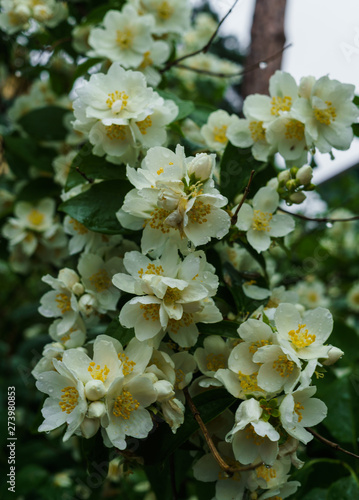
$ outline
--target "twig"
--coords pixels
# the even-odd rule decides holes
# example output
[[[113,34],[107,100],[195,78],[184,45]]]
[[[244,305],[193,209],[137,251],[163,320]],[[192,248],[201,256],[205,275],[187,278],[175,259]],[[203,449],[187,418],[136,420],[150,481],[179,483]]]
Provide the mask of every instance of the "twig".
[[[89,178],[83,171],[82,172],[78,166],[76,166],[76,170],[85,180],[91,184],[95,183],[93,178]]]
[[[359,455],[357,455],[347,450],[342,448],[339,444],[333,442],[325,438],[319,434],[314,430],[311,428],[307,428],[305,429],[309,432],[316,438],[320,441],[332,448],[338,451],[340,451],[356,458],[359,459]]]
[[[183,391],[187,402],[191,411],[201,430],[209,448],[213,456],[220,467],[228,476],[232,476],[236,472],[246,471],[255,469],[264,464],[261,462],[254,465],[253,464],[246,466],[231,466],[226,463],[220,455],[213,442],[209,434],[208,430],[203,421],[186,387]]]
[[[203,52],[203,53],[207,53],[222,24],[230,14],[238,2],[240,0],[235,0],[232,6],[226,14],[221,20],[218,25],[215,31],[212,35],[209,40],[202,48],[192,52],[184,55],[172,61],[168,62],[165,66],[160,72],[162,73],[166,71],[180,62],[190,57],[192,57]]]
[[[183,69],[195,72],[201,74],[223,78],[229,78],[238,77],[253,71],[259,68],[261,64],[270,62],[278,57],[288,48],[293,45],[291,44],[292,43],[288,44],[279,51],[265,59],[258,62],[248,67],[244,70],[238,72],[232,73],[224,73],[207,70],[193,67],[183,64],[176,64],[177,67]]]
[[[231,219],[231,225],[235,225],[237,221],[239,211],[242,206],[248,195],[250,190],[250,186],[252,182],[255,171],[253,170],[252,169],[248,183],[246,187],[242,198],[234,214]]]
[[[303,220],[319,222],[339,222],[352,221],[359,220],[359,215],[348,218],[331,218],[327,217],[321,218],[313,218],[305,216],[301,214],[291,212],[279,207],[278,210]]]

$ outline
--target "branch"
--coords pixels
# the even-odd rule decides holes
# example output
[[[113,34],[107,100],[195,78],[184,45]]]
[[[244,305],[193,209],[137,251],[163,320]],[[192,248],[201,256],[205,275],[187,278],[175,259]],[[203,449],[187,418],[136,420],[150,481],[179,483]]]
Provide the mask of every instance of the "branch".
[[[207,53],[213,42],[213,41],[217,34],[221,26],[226,19],[230,14],[238,2],[240,0],[235,0],[232,6],[226,14],[221,20],[218,25],[215,31],[209,40],[202,48],[192,52],[184,55],[172,61],[168,62],[162,70],[160,70],[160,73],[163,73],[172,67],[176,65],[181,61],[194,56],[201,53]]]
[[[338,451],[340,451],[358,459],[359,459],[359,455],[357,455],[347,450],[342,448],[339,444],[333,442],[325,438],[319,434],[314,430],[311,428],[307,428],[305,429],[309,432],[316,438],[320,441],[332,448]]]
[[[195,72],[196,73],[223,78],[229,78],[238,77],[253,71],[257,69],[262,69],[261,66],[263,63],[267,63],[277,58],[288,48],[292,46],[291,42],[279,51],[265,59],[253,64],[249,66],[244,70],[238,72],[232,73],[225,73],[212,71],[198,68],[189,66],[184,64],[176,64],[177,67],[183,69]]]
[[[183,391],[187,402],[191,411],[201,430],[209,448],[213,456],[220,467],[228,476],[232,476],[234,473],[244,471],[252,470],[264,464],[261,462],[254,465],[253,464],[246,466],[234,466],[234,467],[227,464],[223,459],[216,448],[209,434],[208,430],[203,421],[186,387]]]
[[[89,178],[83,171],[82,172],[78,166],[76,166],[76,170],[85,180],[91,184],[95,183],[93,178]]]
[[[253,170],[252,169],[248,183],[246,187],[242,198],[234,214],[231,219],[231,225],[235,225],[237,221],[239,211],[242,206],[248,195],[250,190],[250,186],[252,182],[255,171]]]
[[[332,218],[328,217],[320,218],[313,218],[305,216],[304,215],[291,212],[279,207],[277,210],[281,210],[280,211],[298,218],[303,219],[301,220],[320,222],[339,222],[352,221],[359,220],[359,215],[348,218]]]

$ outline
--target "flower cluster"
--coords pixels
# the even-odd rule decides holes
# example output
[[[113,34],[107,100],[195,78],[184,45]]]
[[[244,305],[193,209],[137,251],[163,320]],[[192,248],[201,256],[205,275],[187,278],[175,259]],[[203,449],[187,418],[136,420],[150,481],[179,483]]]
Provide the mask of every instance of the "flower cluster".
[[[0,14],[0,28],[10,35],[29,28],[32,20],[41,25],[51,28],[56,26],[67,17],[68,13],[67,4],[64,2],[57,2],[54,0],[36,0],[36,2],[29,0],[2,0],[1,4],[2,10]]]

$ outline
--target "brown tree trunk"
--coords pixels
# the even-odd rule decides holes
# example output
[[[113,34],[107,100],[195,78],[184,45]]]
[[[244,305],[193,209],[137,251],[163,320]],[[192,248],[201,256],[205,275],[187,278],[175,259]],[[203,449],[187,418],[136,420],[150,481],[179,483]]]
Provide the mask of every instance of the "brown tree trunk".
[[[283,49],[285,42],[284,23],[286,0],[256,0],[256,3],[251,33],[251,42],[250,51],[246,59],[244,70],[250,69],[257,63],[277,54],[279,55],[268,62],[266,67],[262,69],[255,69],[244,74],[242,86],[242,94],[244,98],[250,94],[258,93],[263,94],[268,94],[268,84],[270,76],[281,67],[282,56],[281,51]]]

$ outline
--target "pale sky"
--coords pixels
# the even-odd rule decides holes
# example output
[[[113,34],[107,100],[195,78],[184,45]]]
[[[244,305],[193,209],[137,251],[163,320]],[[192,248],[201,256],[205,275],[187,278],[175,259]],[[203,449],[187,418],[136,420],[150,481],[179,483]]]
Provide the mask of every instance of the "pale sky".
[[[291,42],[292,46],[283,54],[282,69],[291,73],[298,82],[302,76],[312,75],[318,77],[328,74],[330,78],[337,79],[344,83],[353,83],[356,87],[356,93],[359,94],[359,0],[287,0],[285,27],[287,43]],[[334,151],[335,160],[331,161],[328,155],[319,154],[317,159],[319,166],[315,171],[314,182],[318,183],[347,168],[359,162],[359,139],[355,139],[349,151]],[[242,48],[246,48],[250,41],[250,30],[255,0],[240,0],[221,28],[222,32],[235,34],[239,39]],[[222,17],[229,9],[235,0],[211,0],[212,5]]]

